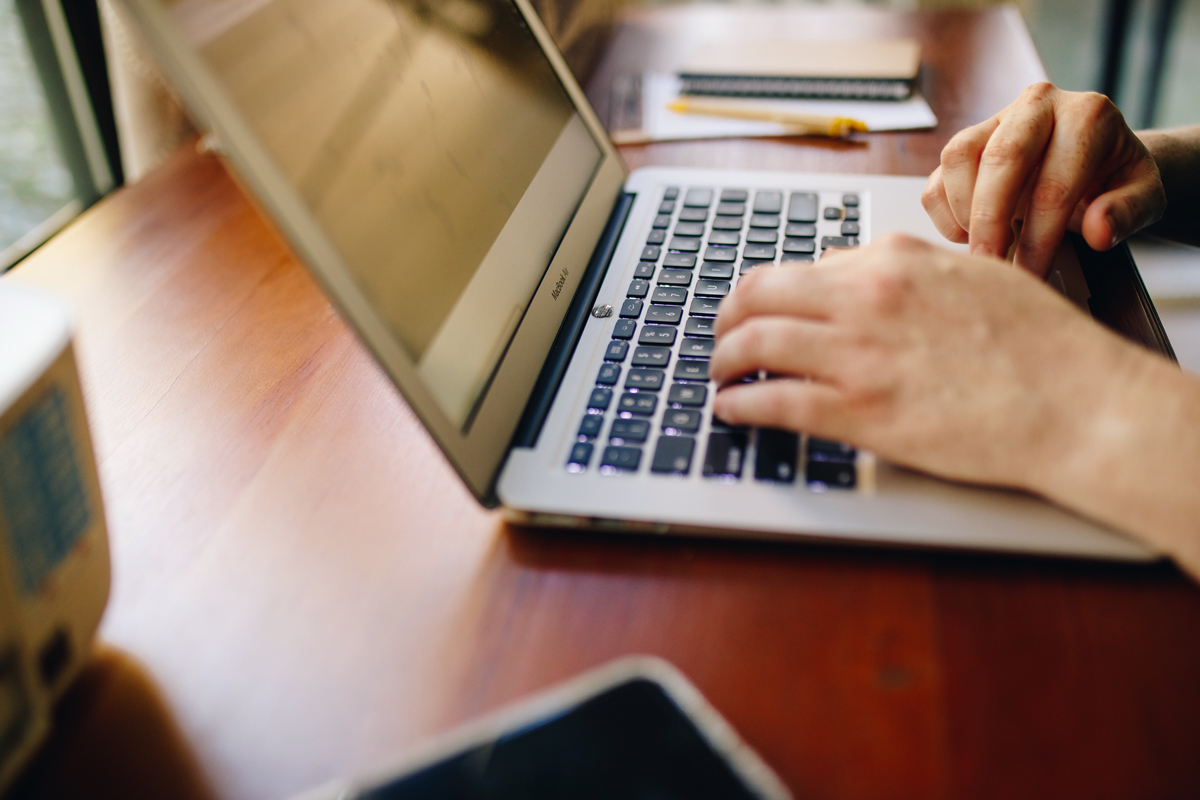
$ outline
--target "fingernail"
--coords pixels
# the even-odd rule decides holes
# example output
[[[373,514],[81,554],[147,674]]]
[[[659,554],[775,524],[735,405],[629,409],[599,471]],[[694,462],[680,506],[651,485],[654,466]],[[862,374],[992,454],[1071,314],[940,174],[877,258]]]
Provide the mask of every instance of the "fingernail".
[[[978,244],[971,248],[971,254],[974,255],[986,257],[996,257],[996,253],[988,245]]]
[[[1110,249],[1116,245],[1120,240],[1115,219],[1110,215],[1106,215],[1106,221],[1110,229],[1111,235],[1110,242],[1108,248]]]

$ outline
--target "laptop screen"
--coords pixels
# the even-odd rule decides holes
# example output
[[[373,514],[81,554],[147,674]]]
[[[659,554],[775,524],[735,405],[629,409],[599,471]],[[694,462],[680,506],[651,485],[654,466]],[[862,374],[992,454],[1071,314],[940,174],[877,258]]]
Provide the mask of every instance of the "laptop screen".
[[[164,4],[338,251],[356,282],[415,363],[422,379],[450,421],[466,431],[603,156],[521,15],[509,0],[166,0]]]

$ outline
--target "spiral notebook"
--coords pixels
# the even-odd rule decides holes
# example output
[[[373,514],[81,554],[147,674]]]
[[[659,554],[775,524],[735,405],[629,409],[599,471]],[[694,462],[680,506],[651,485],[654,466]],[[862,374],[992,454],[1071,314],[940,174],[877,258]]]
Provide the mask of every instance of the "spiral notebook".
[[[721,41],[702,46],[677,70],[683,94],[748,97],[839,99],[848,100],[906,100],[911,96],[920,65],[920,44],[910,39],[866,40],[819,40],[769,39],[752,41]]]

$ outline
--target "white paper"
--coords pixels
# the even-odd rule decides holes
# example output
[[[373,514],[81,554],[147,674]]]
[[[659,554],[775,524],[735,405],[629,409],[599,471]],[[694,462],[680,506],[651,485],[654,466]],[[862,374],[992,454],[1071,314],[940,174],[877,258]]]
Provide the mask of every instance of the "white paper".
[[[778,123],[676,113],[666,108],[667,104],[678,98],[680,83],[676,75],[669,74],[645,73],[642,84],[642,132],[647,140],[669,140],[790,135],[788,127]],[[910,99],[902,101],[798,100],[771,99],[755,100],[738,99],[739,104],[751,104],[768,109],[853,118],[865,122],[871,131],[917,130],[935,127],[938,121],[925,99],[917,92]]]

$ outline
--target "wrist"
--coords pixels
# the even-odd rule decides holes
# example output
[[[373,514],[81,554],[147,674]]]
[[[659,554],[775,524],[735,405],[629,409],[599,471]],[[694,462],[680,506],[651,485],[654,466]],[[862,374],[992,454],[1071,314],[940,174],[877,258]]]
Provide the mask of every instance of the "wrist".
[[[1068,447],[1041,477],[1043,486],[1033,488],[1060,504],[1137,537],[1176,559],[1186,569],[1200,578],[1200,497],[1193,490],[1194,476],[1200,473],[1200,382],[1165,360],[1121,341],[1124,350],[1095,387],[1095,402],[1086,402],[1070,428]]]

